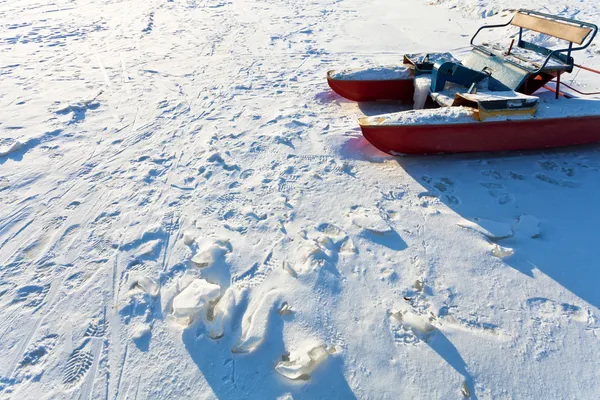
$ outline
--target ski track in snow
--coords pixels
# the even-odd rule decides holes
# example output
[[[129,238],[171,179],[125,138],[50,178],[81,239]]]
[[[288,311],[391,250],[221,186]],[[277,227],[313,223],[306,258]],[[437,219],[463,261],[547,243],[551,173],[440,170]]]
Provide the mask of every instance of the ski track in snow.
[[[324,76],[328,69],[400,63],[402,52],[465,50],[469,35],[483,22],[472,17],[505,18],[508,2],[438,0],[429,5],[417,0],[361,2],[357,0],[280,1],[230,0],[66,1],[21,0],[0,2],[0,142],[7,150],[0,157],[0,397],[5,398],[295,398],[593,398],[600,390],[597,378],[600,326],[599,274],[595,265],[596,204],[600,167],[598,146],[509,154],[393,158],[378,152],[360,136],[356,117],[394,111],[396,104],[354,104],[330,92]],[[220,284],[224,302],[206,305],[188,320],[173,317],[173,299],[195,278]],[[278,361],[323,345],[332,353],[307,381],[292,382],[273,370]],[[580,2],[581,12],[561,1],[548,9],[538,0],[531,7],[586,19],[600,16],[596,3]],[[597,45],[583,55],[587,65],[598,66]],[[191,258],[201,253],[207,265],[196,265]]]

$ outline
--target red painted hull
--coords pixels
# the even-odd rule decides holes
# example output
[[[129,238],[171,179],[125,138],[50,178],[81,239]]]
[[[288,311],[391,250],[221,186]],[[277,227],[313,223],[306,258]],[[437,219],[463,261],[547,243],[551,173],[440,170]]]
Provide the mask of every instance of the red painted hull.
[[[337,80],[328,78],[328,83],[332,90],[341,96],[350,100],[357,101],[399,100],[406,101],[412,101],[414,92],[414,84],[413,79],[395,80]]]
[[[515,121],[489,122],[477,122],[465,124],[430,125],[361,125],[363,136],[378,149],[387,153],[422,154],[527,150],[594,143],[600,141],[600,116],[588,116],[584,117],[572,117]]]

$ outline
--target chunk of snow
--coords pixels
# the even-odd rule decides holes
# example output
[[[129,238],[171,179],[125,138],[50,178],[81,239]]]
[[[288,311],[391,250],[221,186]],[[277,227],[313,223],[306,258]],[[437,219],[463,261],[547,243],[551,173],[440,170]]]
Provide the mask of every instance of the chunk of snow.
[[[158,256],[161,250],[162,246],[162,242],[159,240],[151,240],[141,245],[135,254],[135,258],[145,258],[153,256]]]
[[[495,244],[492,249],[491,254],[496,257],[501,258],[505,258],[514,255],[514,250],[510,248],[505,247]]]
[[[491,239],[501,239],[510,237],[514,234],[509,224],[490,220],[484,219],[475,218],[475,222],[465,220],[458,223],[457,225],[463,228],[475,231],[482,234]]]
[[[431,333],[435,329],[430,323],[426,317],[418,315],[410,311],[398,312],[391,314],[396,320],[402,324],[402,326],[411,330],[417,335],[422,334],[427,334]]]
[[[209,336],[213,339],[217,339],[221,337],[225,334],[225,330],[233,315],[236,304],[235,287],[231,287],[227,289],[222,297],[216,305],[213,312],[213,321],[208,328]]]
[[[328,75],[329,78],[335,80],[407,80],[412,79],[413,74],[412,69],[404,65],[399,65],[397,66],[384,66],[347,69],[336,71],[330,71]]]
[[[193,244],[195,240],[195,236],[192,232],[188,231],[186,231],[183,236],[183,240],[185,244],[189,246],[189,245]]]
[[[516,225],[515,229],[520,235],[527,236],[531,238],[537,238],[540,234],[539,220],[535,217],[530,215],[523,215],[520,216]]]
[[[330,353],[325,346],[320,345],[311,349],[307,352],[303,354],[301,353],[295,357],[288,361],[281,361],[276,365],[275,370],[283,376],[291,380],[308,379],[318,366],[324,362],[329,357]]]
[[[192,270],[188,270],[179,278],[178,283],[178,290],[181,291],[188,287],[194,280],[198,278],[198,275]]]
[[[176,282],[172,282],[166,286],[162,286],[160,299],[161,303],[161,309],[164,314],[170,314],[172,311],[172,306],[173,300],[178,293],[178,286]]]
[[[225,240],[209,240],[202,244],[197,253],[194,256],[191,261],[199,268],[205,268],[211,266],[214,262],[227,253],[231,250],[229,242]]]
[[[148,324],[144,323],[138,323],[140,324],[135,324],[133,327],[131,336],[133,340],[138,340],[145,336],[149,335],[151,332],[151,328]]]
[[[158,295],[160,287],[157,281],[152,278],[144,276],[135,276],[133,280],[134,282],[132,286],[138,286],[150,295],[154,297]]]
[[[220,296],[221,290],[220,286],[208,282],[204,279],[195,279],[192,283],[173,299],[173,315],[178,318],[182,318],[189,317],[193,318],[205,310],[210,302],[216,299]]]
[[[414,83],[415,90],[414,92],[413,99],[414,103],[413,108],[417,110],[423,109],[430,92],[431,82],[431,75],[422,75],[415,78]]]
[[[0,139],[0,157],[3,157],[18,150],[22,147],[22,143],[19,141],[15,139],[11,138],[4,138]]]
[[[283,316],[290,315],[292,312],[291,306],[286,302],[284,302],[284,303],[279,310],[278,313]]]

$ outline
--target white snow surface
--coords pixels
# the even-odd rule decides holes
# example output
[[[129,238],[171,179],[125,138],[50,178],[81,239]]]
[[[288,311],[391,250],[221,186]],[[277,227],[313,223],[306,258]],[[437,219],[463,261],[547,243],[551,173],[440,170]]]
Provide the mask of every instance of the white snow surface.
[[[0,3],[0,144],[0,399],[318,399],[597,398],[600,391],[600,296],[595,233],[600,225],[600,148],[596,146],[517,153],[394,158],[377,151],[361,137],[356,118],[398,111],[395,104],[358,104],[341,99],[327,87],[326,71],[354,66],[398,65],[406,52],[464,51],[477,26],[506,19],[476,17],[520,5],[506,0],[443,1],[437,6],[418,0],[314,0],[310,2],[258,0],[11,0]],[[183,324],[173,314],[189,285],[203,279],[220,288],[221,299],[213,292],[202,316]],[[598,2],[526,1],[528,7],[599,22]],[[589,90],[600,86],[595,75],[576,71],[564,80]],[[599,68],[595,46],[576,59],[585,65]],[[310,372],[309,380],[293,380],[281,375],[284,366],[289,376]],[[466,220],[482,229],[460,227]]]
[[[371,80],[409,80],[413,78],[413,73],[411,68],[403,65],[398,65],[396,66],[366,67],[360,68],[350,68],[342,70],[332,70],[329,74],[330,79],[339,80],[356,80],[360,81]]]
[[[360,121],[362,125],[380,125],[384,126],[411,125],[427,125],[450,124],[479,123],[475,116],[475,109],[470,107],[462,106],[445,107],[430,109],[423,109],[409,110],[393,113],[362,118]]]

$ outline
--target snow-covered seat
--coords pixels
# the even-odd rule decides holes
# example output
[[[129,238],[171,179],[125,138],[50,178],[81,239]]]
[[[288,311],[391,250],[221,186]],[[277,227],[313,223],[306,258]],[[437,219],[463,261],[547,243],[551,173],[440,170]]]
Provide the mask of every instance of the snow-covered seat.
[[[598,30],[596,25],[568,18],[546,14],[534,11],[522,9],[515,13],[512,19],[507,23],[499,25],[489,25],[480,27],[471,40],[472,45],[531,73],[552,73],[556,75],[565,72],[571,72],[575,63],[571,56],[572,52],[585,49],[590,45]],[[510,26],[519,27],[518,39],[508,46],[501,46],[483,43],[478,45],[474,44],[475,39],[482,30]],[[532,31],[559,39],[568,43],[567,47],[559,49],[549,49],[523,39],[523,30]],[[581,45],[573,48],[574,44]]]
[[[553,71],[553,72],[570,70],[572,66],[562,60],[552,57],[544,64],[547,56],[538,52],[522,47],[513,47],[508,55],[509,44],[504,46],[500,43],[483,43],[481,44],[484,48],[497,56],[504,58],[504,59],[520,66],[529,71],[537,71],[544,65],[543,71]]]

